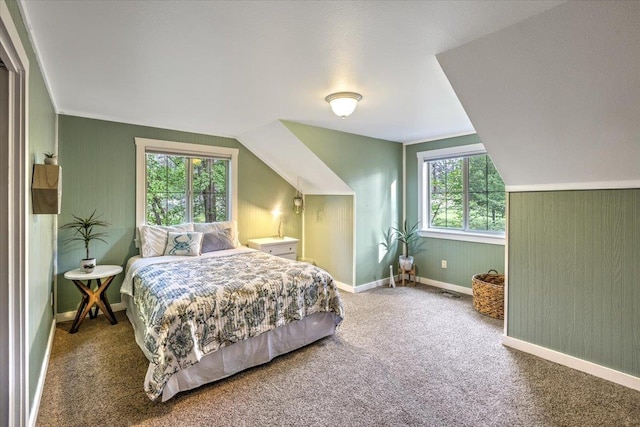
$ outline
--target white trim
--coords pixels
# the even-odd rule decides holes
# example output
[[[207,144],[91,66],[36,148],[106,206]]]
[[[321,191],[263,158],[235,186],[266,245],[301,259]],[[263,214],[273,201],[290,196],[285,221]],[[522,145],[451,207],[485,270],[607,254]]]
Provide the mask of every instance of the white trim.
[[[0,230],[6,235],[7,257],[0,260],[0,267],[8,279],[6,321],[0,325],[6,332],[10,345],[8,351],[8,366],[3,369],[7,374],[8,388],[7,413],[0,415],[0,423],[5,422],[13,426],[27,426],[29,421],[29,339],[29,311],[28,290],[29,278],[28,265],[29,243],[29,231],[27,226],[29,218],[29,200],[27,196],[29,185],[29,160],[27,156],[29,152],[29,60],[8,8],[4,1],[0,1],[0,53],[9,72],[9,125],[7,158],[3,160],[3,174],[7,171],[7,197],[0,202],[6,205],[9,228]]]
[[[43,392],[46,377],[48,370],[49,363],[56,327],[56,322],[54,318],[51,323],[50,333],[47,344],[47,348],[41,365],[40,374],[37,385],[33,404],[30,411],[29,420],[29,426],[35,426],[36,424],[38,413]]]
[[[135,137],[136,153],[136,226],[140,225],[145,223],[145,202],[146,198],[145,169],[145,152],[149,149],[172,151],[178,153],[198,155],[203,154],[230,158],[231,162],[230,180],[231,196],[231,206],[229,214],[230,219],[237,222],[238,202],[238,157],[239,149],[235,148],[215,146],[200,144],[195,144]]]
[[[56,322],[60,323],[63,322],[70,321],[74,320],[77,311],[67,311],[69,312],[57,313],[56,316]],[[110,304],[112,311],[116,312],[126,310],[126,305],[122,302]],[[103,315],[102,311],[98,309],[98,315]]]
[[[435,287],[453,291],[459,293],[469,295],[473,295],[471,288],[439,281],[432,279],[420,277],[417,277],[417,281],[420,283]]]
[[[596,190],[617,189],[640,188],[640,180],[629,180],[627,181],[609,181],[587,182],[560,183],[544,184],[516,185],[506,185],[504,189],[508,192],[525,192],[548,191],[581,190]]]
[[[453,138],[465,136],[474,135],[477,133],[474,129],[470,131],[466,131],[452,134],[444,136],[433,137],[429,139],[424,139],[413,141],[405,142],[401,143],[406,146],[407,145],[412,145],[431,142],[436,141]]]
[[[501,340],[503,345],[513,348],[568,367],[615,383],[635,390],[640,391],[640,378],[609,368],[550,349],[518,339],[504,335]]]
[[[508,335],[508,288],[509,266],[509,239],[507,238],[509,231],[510,193],[507,192],[505,195],[505,239],[504,258],[505,262],[504,269],[504,320],[503,324],[504,332],[504,336]]]
[[[430,228],[432,229],[424,229],[419,231],[419,235],[423,237],[452,240],[472,242],[499,245],[505,245],[505,235],[496,235],[466,232],[454,230],[436,229]]]
[[[335,281],[339,289],[352,293],[360,293],[372,289],[379,287],[388,286],[389,282],[389,278],[383,278],[385,279],[380,279],[369,283],[357,286],[353,286],[342,283]]]
[[[357,262],[356,251],[357,239],[356,241],[357,224],[356,217],[357,219],[356,210],[357,209],[356,202],[356,196],[355,191],[352,196],[353,204],[353,214],[352,219],[353,217],[352,246],[352,283],[356,285],[356,270]]]
[[[423,162],[431,160],[444,159],[450,157],[459,157],[476,155],[487,154],[486,150],[483,144],[479,143],[471,144],[452,147],[423,151],[416,153],[417,158]]]

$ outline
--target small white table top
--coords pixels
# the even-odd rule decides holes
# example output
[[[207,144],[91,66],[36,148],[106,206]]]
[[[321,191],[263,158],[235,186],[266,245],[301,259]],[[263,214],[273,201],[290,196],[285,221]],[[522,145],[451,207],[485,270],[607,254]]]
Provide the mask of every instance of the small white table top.
[[[261,246],[278,245],[284,244],[295,243],[299,242],[299,239],[294,238],[285,236],[283,238],[273,237],[260,238],[248,239],[248,242],[257,245]]]
[[[114,276],[122,272],[122,267],[118,265],[99,265],[95,267],[94,271],[90,273],[86,273],[80,269],[80,268],[68,271],[64,274],[64,278],[72,280],[84,280],[97,279]]]

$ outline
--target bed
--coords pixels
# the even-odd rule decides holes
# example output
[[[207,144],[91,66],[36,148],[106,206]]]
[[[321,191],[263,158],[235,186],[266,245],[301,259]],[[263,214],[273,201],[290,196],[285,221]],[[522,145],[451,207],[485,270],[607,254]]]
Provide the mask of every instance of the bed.
[[[166,401],[178,393],[227,377],[250,367],[265,363],[278,356],[300,348],[334,333],[344,317],[343,306],[335,283],[329,273],[313,265],[281,258],[234,244],[227,248],[194,255],[173,255],[135,256],[128,261],[121,292],[127,315],[133,327],[136,341],[149,361],[149,365],[144,382],[144,390],[150,399]]]

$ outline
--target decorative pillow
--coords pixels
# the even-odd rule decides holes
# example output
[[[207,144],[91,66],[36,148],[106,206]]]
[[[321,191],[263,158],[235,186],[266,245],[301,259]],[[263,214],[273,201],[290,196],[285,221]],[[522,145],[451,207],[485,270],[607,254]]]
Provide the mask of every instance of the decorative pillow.
[[[168,242],[164,254],[165,255],[198,256],[200,253],[200,249],[203,236],[203,233],[190,231],[188,232],[168,232]]]
[[[143,257],[151,257],[163,255],[167,244],[167,233],[171,231],[174,232],[180,232],[193,231],[193,223],[187,223],[174,226],[150,226],[144,225],[139,227],[140,241],[140,252]]]
[[[206,233],[211,232],[220,231],[226,229],[230,229],[231,231],[230,238],[236,248],[240,246],[238,235],[237,224],[235,221],[225,221],[223,222],[197,223],[193,223],[194,231]]]
[[[236,248],[231,238],[231,228],[227,228],[219,231],[215,231],[209,232],[203,234],[202,247],[202,253],[204,253],[222,250]]]

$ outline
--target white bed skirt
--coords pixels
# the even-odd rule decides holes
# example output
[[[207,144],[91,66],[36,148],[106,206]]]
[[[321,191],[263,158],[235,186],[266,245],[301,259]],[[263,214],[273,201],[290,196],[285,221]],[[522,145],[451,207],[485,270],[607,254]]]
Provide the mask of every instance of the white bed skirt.
[[[300,320],[226,347],[204,356],[199,363],[177,373],[173,375],[164,387],[162,398],[163,402],[169,399],[179,392],[189,390],[211,382],[225,378],[246,369],[268,362],[274,358],[305,346],[324,337],[334,334],[336,329],[336,323],[341,320],[334,313],[321,312]],[[121,294],[122,301],[127,308],[126,313],[133,327],[136,341],[149,360],[149,355],[144,346],[143,327],[138,315],[137,310],[132,298],[125,294]]]

